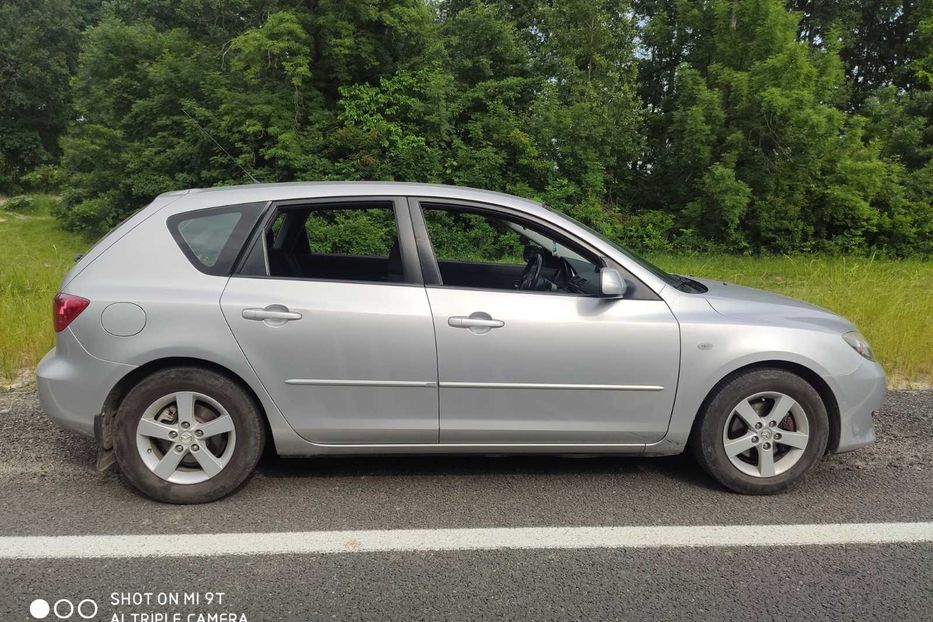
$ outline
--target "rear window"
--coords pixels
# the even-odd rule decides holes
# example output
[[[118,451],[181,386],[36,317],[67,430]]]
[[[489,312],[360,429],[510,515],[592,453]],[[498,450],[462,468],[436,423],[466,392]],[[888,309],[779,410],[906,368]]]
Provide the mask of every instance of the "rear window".
[[[266,203],[252,203],[199,210],[177,214],[170,217],[167,223],[170,231],[184,254],[198,270],[207,274],[223,276],[230,274],[246,240],[262,213]]]

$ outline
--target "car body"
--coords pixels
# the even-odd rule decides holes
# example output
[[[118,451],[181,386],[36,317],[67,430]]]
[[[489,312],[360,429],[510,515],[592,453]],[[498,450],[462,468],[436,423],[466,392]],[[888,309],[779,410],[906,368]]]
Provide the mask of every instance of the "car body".
[[[83,306],[56,336],[56,346],[37,367],[37,385],[43,409],[60,427],[97,437],[104,453],[113,449],[121,404],[133,387],[154,372],[175,368],[202,368],[230,379],[247,394],[277,453],[283,456],[410,453],[579,453],[668,455],[683,452],[709,402],[725,384],[746,372],[776,370],[799,377],[818,394],[826,429],[820,453],[849,451],[873,442],[872,416],[884,393],[884,373],[851,323],[825,309],[770,293],[726,283],[668,275],[575,221],[531,201],[504,194],[452,186],[372,182],[263,184],[165,193],[116,228],[78,261],[61,282],[59,314],[69,315],[69,300]],[[469,240],[495,240],[492,261],[473,261]],[[354,249],[356,243],[373,246],[372,257]],[[521,250],[525,266],[508,260]]]

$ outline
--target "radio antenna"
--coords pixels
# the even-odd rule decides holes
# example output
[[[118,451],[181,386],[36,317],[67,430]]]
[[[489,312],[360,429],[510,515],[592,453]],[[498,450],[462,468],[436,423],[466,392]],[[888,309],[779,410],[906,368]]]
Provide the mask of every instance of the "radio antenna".
[[[206,129],[201,126],[195,118],[182,107],[181,110],[195,125],[200,131],[212,141],[214,145],[236,165],[254,184],[260,183],[254,176],[231,155]]]

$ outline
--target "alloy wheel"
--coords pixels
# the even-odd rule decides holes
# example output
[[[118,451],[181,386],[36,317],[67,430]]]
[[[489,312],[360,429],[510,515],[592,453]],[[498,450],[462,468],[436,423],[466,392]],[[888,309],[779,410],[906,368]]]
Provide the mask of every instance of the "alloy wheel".
[[[230,462],[236,443],[236,436],[233,418],[219,402],[201,392],[179,391],[159,398],[145,410],[137,425],[136,443],[140,458],[150,471],[162,479],[177,484],[197,484],[214,477]]]
[[[734,467],[748,475],[761,478],[773,477],[788,470],[801,459],[809,441],[809,421],[806,413],[798,402],[783,392],[759,392],[739,402],[726,419],[723,430],[723,442],[726,455]]]

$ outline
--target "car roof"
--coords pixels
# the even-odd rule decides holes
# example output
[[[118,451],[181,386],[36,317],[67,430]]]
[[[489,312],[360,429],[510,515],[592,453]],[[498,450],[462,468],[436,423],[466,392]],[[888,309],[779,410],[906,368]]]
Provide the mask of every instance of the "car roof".
[[[159,197],[180,197],[174,204],[179,209],[205,208],[262,201],[276,201],[311,198],[367,196],[404,196],[431,197],[490,203],[518,209],[536,215],[553,218],[553,212],[534,201],[503,193],[479,189],[448,185],[402,182],[358,181],[341,182],[301,182],[254,184],[195,189],[165,193]]]

